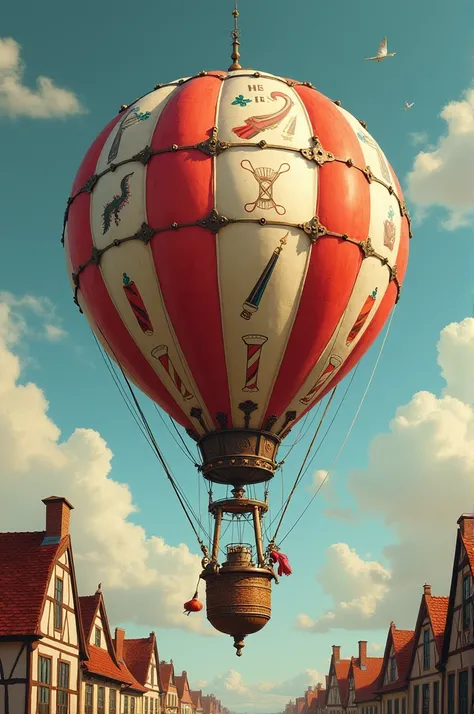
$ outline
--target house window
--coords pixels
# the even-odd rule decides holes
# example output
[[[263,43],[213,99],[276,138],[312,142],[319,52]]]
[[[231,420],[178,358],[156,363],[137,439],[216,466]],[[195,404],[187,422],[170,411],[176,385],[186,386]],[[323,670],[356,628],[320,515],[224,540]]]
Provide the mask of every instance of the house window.
[[[63,594],[63,579],[56,577],[55,581],[54,600],[54,625],[56,630],[61,630],[62,626],[62,616]]]
[[[468,714],[468,670],[463,671],[459,672],[458,685],[458,714]]]
[[[126,694],[124,697],[124,707],[123,714],[129,714],[129,698]]]
[[[463,625],[463,629],[467,630],[470,626],[470,601],[471,579],[469,574],[463,578],[462,597],[462,609]]]
[[[38,664],[38,680],[39,684],[38,689],[38,714],[50,714],[51,698],[51,658],[40,656]]]
[[[413,710],[413,714],[419,714],[419,685],[415,685],[414,688]]]
[[[455,708],[455,675],[456,674],[452,673],[448,675],[447,698],[447,714],[454,714]]]
[[[394,714],[399,714],[399,700],[397,697],[394,701]]]
[[[148,700],[149,702],[148,698],[145,698],[145,705],[144,703],[145,710],[145,714],[148,714],[148,706],[149,708]],[[151,701],[153,701],[152,699]]]
[[[89,684],[85,684],[85,708],[84,710],[85,714],[93,714],[93,685]]]
[[[135,697],[130,697],[130,714],[135,714]]]
[[[424,630],[423,637],[423,656],[424,666],[423,664],[425,670],[430,668],[430,632],[429,628]]]
[[[430,710],[430,685],[431,684],[427,683],[422,685],[422,714],[429,714]]]
[[[406,709],[407,711],[407,702],[406,697],[403,697],[402,700],[402,714],[407,714]]]
[[[110,689],[109,692],[109,714],[116,714],[117,693],[115,689]]]
[[[435,681],[433,684],[433,714],[438,714],[440,713],[440,709],[439,704],[440,706],[439,693],[439,681]]]
[[[151,666],[151,685],[153,688],[154,684],[154,668],[155,667]]]
[[[390,682],[394,682],[397,678],[396,661],[395,656],[390,657],[390,675],[389,673],[390,678]]]
[[[392,701],[390,698],[387,702],[387,714],[392,714]]]
[[[102,632],[100,628],[99,627],[95,627],[95,644],[97,647],[101,647],[101,636]]]
[[[97,702],[97,714],[105,714],[105,688],[103,687],[98,687],[97,695],[98,693]]]
[[[68,714],[69,708],[69,692],[68,694],[69,686],[70,666],[68,662],[58,661],[58,684],[56,714]]]

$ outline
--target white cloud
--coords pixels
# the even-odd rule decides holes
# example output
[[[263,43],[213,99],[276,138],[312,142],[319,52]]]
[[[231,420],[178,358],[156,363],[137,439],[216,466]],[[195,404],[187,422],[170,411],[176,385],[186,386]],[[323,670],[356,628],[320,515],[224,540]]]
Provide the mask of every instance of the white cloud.
[[[308,686],[314,686],[319,682],[323,683],[325,680],[324,675],[312,669],[306,669],[293,677],[282,682],[274,682],[265,680],[252,683],[245,681],[238,671],[230,669],[207,684],[207,691],[214,693],[231,711],[274,712],[282,711],[289,699],[303,695]],[[193,687],[197,686],[197,682],[193,682]]]
[[[388,566],[365,560],[346,544],[335,544],[329,548],[328,562],[318,577],[324,589],[333,599],[333,608],[319,617],[300,615],[298,623],[301,628],[323,631],[338,627],[350,629],[386,628],[392,619],[401,627],[413,627],[424,581],[429,582],[435,594],[448,595],[457,518],[462,513],[474,509],[472,478],[474,471],[474,318],[469,318],[449,325],[442,331],[438,345],[438,361],[447,384],[440,397],[428,392],[418,392],[407,405],[398,408],[388,433],[379,434],[370,442],[368,468],[350,474],[348,486],[356,501],[358,513],[379,517],[393,530],[395,542],[382,551]]]
[[[368,654],[374,656],[381,656],[383,653],[384,645],[379,643],[372,643],[368,644]]]
[[[136,510],[128,486],[114,481],[110,474],[112,453],[98,433],[90,429],[77,429],[69,438],[61,438],[60,430],[48,415],[48,403],[42,390],[32,382],[19,384],[21,370],[19,358],[14,352],[19,345],[25,330],[12,316],[13,306],[0,301],[0,476],[0,520],[3,531],[44,529],[45,515],[41,498],[52,495],[65,495],[76,509],[72,512],[71,527],[80,592],[87,595],[94,592],[98,582],[102,582],[111,623],[134,622],[152,627],[175,627],[213,634],[203,614],[189,617],[183,616],[183,604],[193,594],[200,567],[200,557],[191,552],[185,544],[169,545],[161,537],[149,537],[143,528],[131,522],[130,517]],[[37,310],[44,302],[29,298],[19,302]]]
[[[57,315],[56,309],[52,301],[45,297],[38,297],[27,295],[19,298],[8,292],[4,291],[0,291],[0,302],[9,307],[9,324],[10,336],[13,335],[15,342],[20,335],[57,342],[63,339],[67,336],[67,332],[61,327],[62,322],[61,318]],[[34,315],[39,322],[39,329],[31,326],[25,317],[25,312]]]
[[[474,216],[474,194],[472,190],[474,183],[474,89],[468,89],[461,100],[448,103],[443,109],[440,115],[447,123],[447,133],[439,138],[436,146],[421,152],[415,158],[412,170],[407,177],[407,198],[420,209],[418,217],[422,219],[430,207],[441,206],[447,210],[448,216],[443,226],[450,230],[471,224]]]
[[[328,476],[328,471],[320,469],[313,472],[311,484],[306,488],[310,493],[314,493],[321,489],[322,494],[326,499],[331,500],[333,497],[332,483]]]
[[[56,86],[51,78],[43,76],[38,76],[35,89],[31,89],[23,84],[23,79],[25,67],[21,57],[21,46],[12,37],[0,38],[0,115],[5,115],[11,117],[25,116],[35,118],[57,118],[80,114],[86,112],[73,92]]]
[[[410,135],[411,140],[414,145],[426,144],[428,140],[428,137],[426,132],[411,132]]]

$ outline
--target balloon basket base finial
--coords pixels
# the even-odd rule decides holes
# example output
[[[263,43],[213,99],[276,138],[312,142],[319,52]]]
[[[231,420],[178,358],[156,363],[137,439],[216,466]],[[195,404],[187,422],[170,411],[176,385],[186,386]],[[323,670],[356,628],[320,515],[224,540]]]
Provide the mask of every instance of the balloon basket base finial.
[[[245,646],[244,639],[243,637],[235,636],[233,646],[236,650],[236,656],[241,657],[243,653],[242,651]]]

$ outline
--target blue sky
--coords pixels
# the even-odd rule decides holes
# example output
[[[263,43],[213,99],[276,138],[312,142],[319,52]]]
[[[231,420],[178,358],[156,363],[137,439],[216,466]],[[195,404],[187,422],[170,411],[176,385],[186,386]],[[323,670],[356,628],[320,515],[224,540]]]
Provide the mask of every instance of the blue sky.
[[[211,0],[204,4],[183,0],[174,3],[91,0],[69,5],[53,0],[47,3],[9,4],[2,16],[2,37],[13,37],[22,47],[26,85],[33,86],[39,74],[51,77],[56,85],[73,90],[88,113],[61,119],[0,116],[2,171],[0,177],[1,234],[0,291],[48,297],[69,336],[58,343],[34,341],[25,348],[31,358],[23,375],[43,388],[50,403],[49,414],[66,438],[77,426],[98,430],[114,453],[112,478],[128,484],[139,511],[131,519],[172,545],[184,541],[194,549],[192,536],[151,453],[127,412],[102,363],[86,323],[73,304],[65,271],[60,236],[64,206],[77,168],[88,146],[122,103],[128,103],[155,85],[205,69],[226,68],[230,63],[231,3]],[[386,153],[403,185],[419,149],[411,134],[425,134],[427,144],[435,145],[447,126],[438,114],[448,102],[458,100],[472,81],[472,19],[468,0],[451,0],[448,11],[443,0],[399,0],[396,6],[386,0],[367,0],[361,5],[344,0],[251,2],[242,0],[240,10],[242,65],[309,81],[365,122]],[[471,315],[474,301],[472,282],[473,250],[471,226],[448,232],[440,225],[445,211],[434,208],[423,221],[414,221],[408,272],[385,351],[356,426],[337,466],[333,486],[342,507],[354,504],[347,487],[348,473],[366,467],[369,442],[377,433],[386,432],[397,406],[406,404],[417,390],[439,393],[444,385],[436,361],[436,344],[443,327]],[[346,522],[324,516],[325,502],[318,496],[301,523],[284,544],[295,573],[274,590],[274,618],[263,635],[252,637],[237,668],[246,680],[286,680],[309,668],[326,673],[331,644],[341,644],[346,655],[355,653],[358,638],[383,644],[386,629],[344,631],[315,634],[294,629],[295,615],[305,611],[315,618],[332,604],[314,577],[326,561],[327,547],[336,542],[347,542],[360,553],[384,562],[383,547],[395,540],[394,532],[375,517]],[[159,632],[162,655],[187,669],[193,679],[207,680],[237,664],[228,640],[167,629]],[[311,470],[328,468],[340,446],[368,380],[380,343],[380,339],[361,364],[347,399]],[[146,410],[182,483],[196,503],[196,475],[168,435],[149,404]],[[385,34],[396,57],[380,65],[361,61],[373,53]],[[288,522],[292,523],[309,498],[310,472],[291,507]],[[295,448],[285,470],[285,483],[289,484],[310,436]],[[147,634],[153,627],[128,624],[130,634]],[[403,111],[404,100],[416,102],[411,112]],[[276,483],[275,503],[282,486]]]

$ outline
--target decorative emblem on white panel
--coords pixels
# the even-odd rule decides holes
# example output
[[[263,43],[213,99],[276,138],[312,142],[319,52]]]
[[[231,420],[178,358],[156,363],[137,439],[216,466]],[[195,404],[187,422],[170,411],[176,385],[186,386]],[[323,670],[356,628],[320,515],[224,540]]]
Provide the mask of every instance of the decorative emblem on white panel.
[[[153,334],[153,326],[140,293],[134,281],[125,273],[123,273],[123,289],[131,308],[140,327],[144,333],[149,336]]]
[[[287,232],[284,237],[280,239],[280,244],[273,252],[268,262],[257,281],[255,285],[243,305],[243,309],[241,313],[242,319],[250,320],[253,313],[258,310],[260,302],[277,263],[279,257],[283,249],[283,247],[287,242],[287,236],[290,234]]]
[[[140,112],[139,106],[135,106],[131,111],[127,113],[121,121],[118,127],[117,133],[110,148],[107,160],[107,164],[110,164],[117,157],[122,137],[125,130],[141,121],[147,120],[151,114],[150,112]]]
[[[130,178],[134,172],[132,172],[125,175],[120,182],[120,193],[114,195],[111,201],[105,205],[102,216],[103,234],[107,232],[111,226],[112,218],[113,218],[117,227],[120,222],[119,214],[123,207],[128,204],[131,195],[130,186]]]
[[[285,140],[290,141],[293,139],[296,130],[297,116],[293,116],[287,123],[283,131],[282,135]]]
[[[157,359],[162,365],[185,401],[192,399],[194,395],[186,388],[168,353],[168,347],[165,345],[161,345],[151,350],[151,355]]]
[[[274,185],[279,176],[289,171],[291,167],[288,163],[282,163],[277,171],[271,168],[263,167],[254,168],[249,160],[243,160],[241,163],[242,168],[250,172],[254,177],[258,184],[259,191],[257,199],[244,205],[245,212],[252,212],[257,208],[264,210],[269,210],[274,209],[278,215],[283,215],[287,212],[283,206],[276,203],[273,197],[273,191]]]
[[[395,225],[393,221],[394,215],[394,210],[392,206],[390,206],[387,219],[384,222],[384,246],[392,250],[394,246],[396,234],[396,229]]]
[[[303,405],[307,406],[315,397],[317,393],[325,383],[329,381],[333,373],[342,363],[342,359],[336,355],[332,355],[329,360],[328,364],[316,382],[304,397],[299,400]]]
[[[259,391],[257,386],[259,366],[260,362],[262,347],[269,339],[263,335],[244,335],[242,339],[247,348],[245,385],[242,391],[247,392],[255,392]]]
[[[346,346],[349,346],[355,339],[363,327],[368,318],[376,300],[378,288],[375,288],[373,292],[368,295],[351,329],[348,334],[346,341]]]
[[[270,100],[275,101],[278,99],[284,99],[284,106],[279,110],[272,113],[251,116],[244,120],[244,125],[232,128],[232,132],[242,139],[248,140],[253,138],[263,131],[276,128],[288,115],[294,105],[294,101],[287,95],[279,91],[275,91],[270,93]]]
[[[391,182],[390,174],[384,157],[377,143],[370,137],[358,131],[357,135],[360,140],[372,148],[376,151],[382,175],[385,181],[390,184]]]

